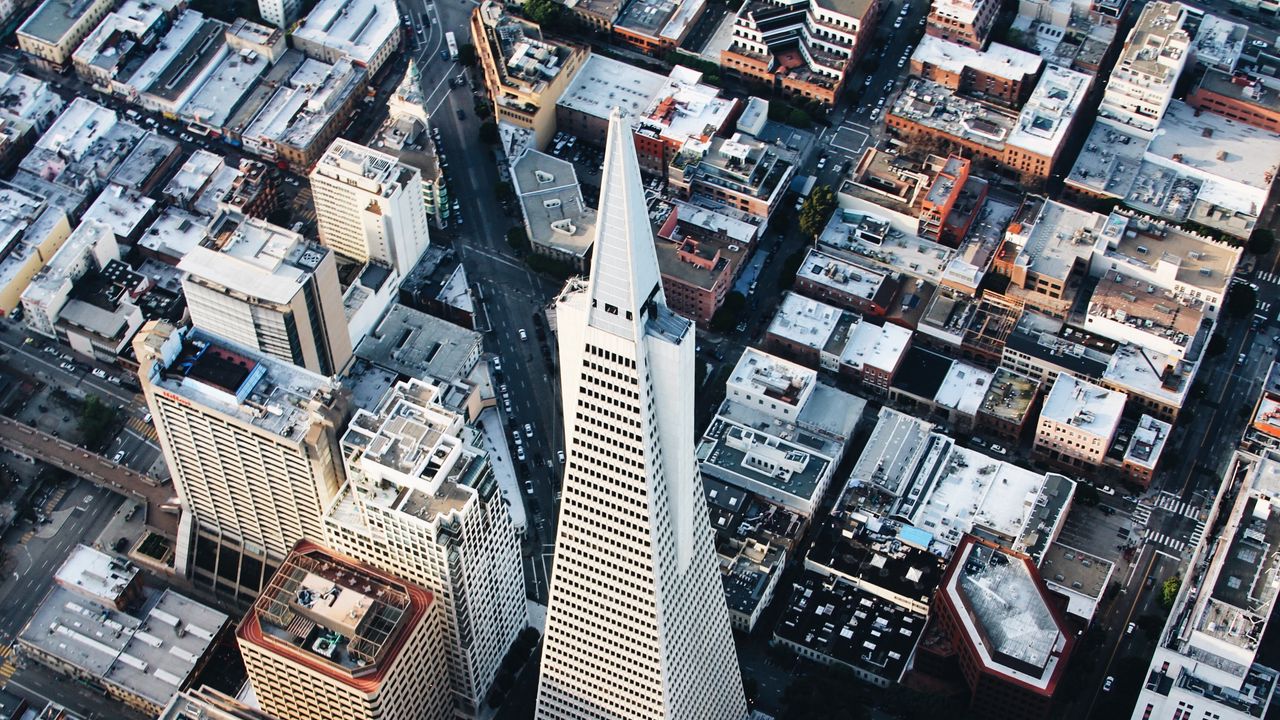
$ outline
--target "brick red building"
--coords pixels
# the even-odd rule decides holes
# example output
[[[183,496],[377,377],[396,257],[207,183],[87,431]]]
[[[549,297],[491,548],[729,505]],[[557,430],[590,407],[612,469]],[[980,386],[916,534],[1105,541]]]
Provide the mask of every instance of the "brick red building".
[[[1187,96],[1186,102],[1195,108],[1209,111],[1271,132],[1280,133],[1280,91],[1266,85],[1257,79],[1242,75],[1233,76],[1219,70],[1209,69],[1200,81]]]
[[[1001,5],[1000,0],[934,0],[927,18],[926,34],[969,47],[980,48],[984,47]]]
[[[938,668],[953,662],[969,689],[971,712],[982,717],[1031,720],[1047,717],[1056,691],[1065,674],[1074,643],[1074,633],[1066,624],[1056,596],[1049,592],[1030,556],[1001,547],[993,542],[966,535],[956,550],[935,599],[930,629],[919,650],[922,668]]]

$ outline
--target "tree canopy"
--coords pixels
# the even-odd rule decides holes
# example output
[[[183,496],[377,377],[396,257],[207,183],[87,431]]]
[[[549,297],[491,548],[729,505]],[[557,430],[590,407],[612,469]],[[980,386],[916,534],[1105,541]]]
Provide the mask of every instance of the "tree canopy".
[[[553,0],[527,0],[523,5],[524,15],[530,20],[547,29],[553,29],[558,26],[562,18],[563,6]]]
[[[833,190],[828,185],[817,185],[812,191],[801,207],[798,218],[800,230],[812,239],[821,232],[836,204]]]

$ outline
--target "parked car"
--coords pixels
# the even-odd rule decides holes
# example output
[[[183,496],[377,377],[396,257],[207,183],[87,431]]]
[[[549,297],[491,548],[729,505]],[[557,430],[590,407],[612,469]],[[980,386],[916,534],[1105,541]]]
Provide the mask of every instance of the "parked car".
[[[523,341],[527,341],[527,332],[522,328],[518,330],[519,337]]]
[[[531,423],[526,423],[524,426],[524,430],[526,437],[531,438],[533,437],[533,429]]]
[[[1007,450],[1001,446],[993,443],[990,447],[991,452],[1003,456],[1007,454]]]
[[[1111,690],[1114,683],[1114,676],[1107,676],[1104,681],[1102,688],[1103,692],[1108,692]]]
[[[557,459],[560,464],[565,464],[566,460],[564,452],[562,450],[557,452]]]

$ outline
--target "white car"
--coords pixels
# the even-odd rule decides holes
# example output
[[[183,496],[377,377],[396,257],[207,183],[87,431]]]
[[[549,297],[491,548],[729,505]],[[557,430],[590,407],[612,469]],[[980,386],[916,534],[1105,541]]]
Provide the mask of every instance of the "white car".
[[[91,372],[93,376],[104,379],[108,378],[107,377],[107,373],[103,370],[98,368],[94,368]]]
[[[560,464],[564,464],[566,460],[564,451],[557,451],[557,459]]]
[[[527,332],[522,328],[518,330],[519,337],[523,341],[527,341]]]
[[[1003,456],[1007,453],[1006,449],[1001,446],[996,444],[992,444],[989,449],[995,454]]]
[[[526,437],[531,438],[533,437],[533,429],[531,423],[526,423],[524,426],[524,430]]]
[[[77,370],[76,366],[67,362],[63,362],[58,366],[62,369],[69,372],[73,372]]]
[[[113,457],[113,462],[117,463],[121,462],[124,456],[124,451],[117,451]]]
[[[517,456],[518,460],[522,462],[526,460],[526,455],[522,446],[517,446]]]

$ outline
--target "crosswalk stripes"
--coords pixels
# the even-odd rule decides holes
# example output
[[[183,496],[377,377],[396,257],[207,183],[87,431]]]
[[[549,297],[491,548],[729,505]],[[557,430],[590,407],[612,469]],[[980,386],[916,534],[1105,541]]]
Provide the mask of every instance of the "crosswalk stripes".
[[[1273,283],[1280,283],[1280,274],[1267,271],[1257,273],[1258,278],[1266,282]]]
[[[1193,519],[1199,519],[1200,510],[1197,505],[1182,500],[1175,495],[1166,492],[1161,494],[1157,499],[1156,507],[1167,510],[1173,513]]]
[[[1152,511],[1151,507],[1139,503],[1134,510],[1131,516],[1135,525],[1142,526],[1146,526],[1149,521]]]
[[[1168,536],[1160,532],[1148,529],[1145,536],[1148,541],[1171,549],[1175,552],[1180,553],[1187,547],[1185,542]]]
[[[130,417],[126,425],[136,433],[153,441],[159,439],[154,426],[150,423],[145,422],[140,418],[134,417]]]
[[[1259,305],[1259,309],[1261,313],[1266,314],[1270,311],[1271,305],[1269,302],[1261,302]]]
[[[1193,547],[1197,546],[1200,542],[1203,536],[1205,525],[1203,521],[1197,522],[1194,530],[1190,536],[1188,544]]]
[[[3,661],[0,665],[0,680],[7,682],[16,672],[18,668],[15,662],[13,648],[10,644],[0,648],[0,657]]]

